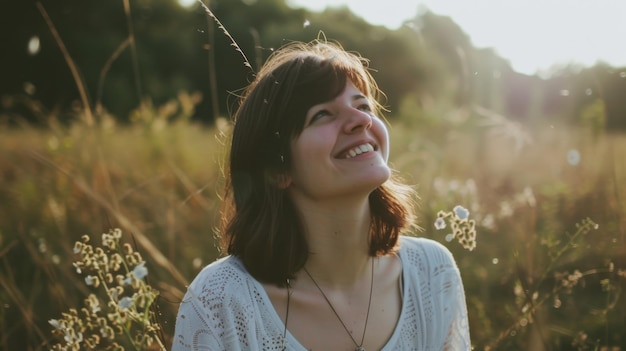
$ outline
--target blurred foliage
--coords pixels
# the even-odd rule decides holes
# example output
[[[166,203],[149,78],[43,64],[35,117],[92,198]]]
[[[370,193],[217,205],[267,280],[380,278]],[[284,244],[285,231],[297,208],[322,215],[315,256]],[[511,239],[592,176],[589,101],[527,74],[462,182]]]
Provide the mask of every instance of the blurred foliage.
[[[78,99],[76,84],[52,34],[36,5],[40,4],[48,13],[85,83],[90,106],[103,106],[122,120],[147,97],[160,105],[182,90],[201,93],[203,100],[197,107],[194,118],[209,122],[232,111],[238,93],[252,77],[253,72],[244,66],[243,59],[199,4],[184,9],[176,0],[118,0],[114,1],[74,0],[42,1],[24,0],[0,2],[0,35],[4,44],[1,69],[3,78],[0,82],[1,108],[5,115],[40,122],[19,97],[26,96],[42,102],[47,109],[64,111],[76,106]],[[322,30],[327,38],[341,42],[347,49],[359,52],[370,60],[377,80],[388,98],[387,105],[393,113],[408,96],[423,105],[435,99],[449,100],[457,107],[479,105],[520,121],[580,122],[567,116],[577,116],[590,103],[598,99],[604,100],[606,117],[605,127],[609,129],[626,129],[626,101],[622,98],[626,92],[626,68],[618,68],[599,63],[592,67],[557,66],[545,76],[528,76],[514,72],[508,62],[489,49],[474,48],[467,34],[451,19],[420,7],[412,20],[395,30],[369,24],[343,7],[331,7],[320,13],[289,7],[286,0],[213,0],[205,2],[228,30],[256,70],[273,49],[289,41],[315,39]],[[33,40],[39,45],[28,49]]]
[[[81,235],[108,231],[115,222],[126,229],[131,244],[144,254],[149,266],[154,269],[150,283],[161,292],[161,301],[166,301],[163,314],[170,324],[187,279],[195,274],[201,266],[218,255],[212,235],[217,218],[220,165],[223,149],[221,137],[188,120],[194,105],[192,96],[181,92],[178,98],[164,105],[142,110],[143,118],[133,119],[133,129],[124,129],[110,116],[104,116],[94,128],[79,123],[66,128],[52,118],[45,132],[30,128],[20,131],[3,130],[0,142],[0,207],[0,232],[2,236],[0,243],[0,299],[3,303],[0,348],[9,350],[45,347],[38,344],[47,339],[46,314],[54,318],[86,297],[86,291],[71,265],[75,255],[66,243],[77,241]],[[25,336],[33,336],[32,343],[24,345]]]

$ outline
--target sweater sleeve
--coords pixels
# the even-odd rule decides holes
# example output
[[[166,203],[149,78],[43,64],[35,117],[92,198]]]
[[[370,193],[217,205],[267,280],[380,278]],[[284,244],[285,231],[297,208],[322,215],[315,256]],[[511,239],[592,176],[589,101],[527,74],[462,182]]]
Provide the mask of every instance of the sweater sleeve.
[[[471,350],[468,320],[464,290],[459,270],[455,267],[451,268],[442,275],[442,280],[440,283],[442,304],[444,306],[444,322],[448,329],[447,337],[444,346],[444,350],[449,351],[464,351]]]
[[[442,313],[442,327],[446,335],[443,347],[443,350],[450,351],[467,351],[471,349],[465,294],[460,272],[450,251],[444,246],[433,241],[430,246],[432,250],[431,254],[435,263],[433,266],[433,286],[439,291],[432,296],[440,301],[435,301],[435,305],[440,306]]]
[[[173,344],[172,345],[172,351],[211,350],[224,350],[225,348],[221,343],[218,335],[215,335],[215,330],[209,326],[208,316],[201,303],[194,291],[188,290],[183,300],[180,305],[177,317]]]

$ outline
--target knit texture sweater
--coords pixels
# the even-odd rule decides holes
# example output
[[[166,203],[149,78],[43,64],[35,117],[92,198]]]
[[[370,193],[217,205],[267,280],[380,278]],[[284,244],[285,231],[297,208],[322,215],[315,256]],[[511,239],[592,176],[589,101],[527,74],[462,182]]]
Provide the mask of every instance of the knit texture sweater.
[[[284,324],[274,308],[261,283],[251,276],[237,257],[229,256],[214,262],[203,269],[192,282],[180,306],[177,317],[172,351],[197,350],[226,350],[230,351],[265,350],[286,350],[307,351],[306,345],[302,345],[287,331],[286,336]],[[401,236],[398,254],[402,263],[403,284],[402,307],[399,319],[391,336],[381,351],[440,351],[471,350],[465,297],[460,273],[450,252],[446,247],[433,240]]]

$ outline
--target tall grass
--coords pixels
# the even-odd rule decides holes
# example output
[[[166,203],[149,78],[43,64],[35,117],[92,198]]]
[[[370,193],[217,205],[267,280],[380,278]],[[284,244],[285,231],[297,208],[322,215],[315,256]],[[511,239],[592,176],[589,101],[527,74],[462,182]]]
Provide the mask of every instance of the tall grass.
[[[0,282],[0,298],[4,304],[1,317],[0,349],[38,349],[47,343],[50,329],[46,322],[83,299],[87,291],[81,277],[75,274],[71,264],[75,257],[71,246],[85,233],[97,238],[114,226],[122,228],[142,253],[151,269],[151,282],[161,293],[164,327],[169,330],[186,282],[205,264],[217,256],[213,231],[217,218],[220,171],[219,164],[223,148],[218,131],[194,124],[170,111],[185,111],[180,106],[191,101],[188,95],[182,94],[179,100],[161,108],[148,111],[128,129],[105,121],[95,127],[78,124],[65,128],[52,127],[44,130],[34,128],[2,129],[0,139]]]
[[[398,121],[390,125],[393,149],[391,162],[402,176],[417,187],[421,197],[418,211],[424,232],[416,233],[442,242],[455,252],[465,283],[473,341],[478,349],[527,350],[625,348],[626,304],[621,296],[626,280],[626,249],[624,245],[626,178],[626,136],[606,134],[594,141],[585,130],[563,127],[538,127],[532,130],[518,125],[485,125],[480,115],[461,123],[444,122],[428,128],[409,127]],[[70,264],[74,261],[73,245],[84,233],[96,238],[114,227],[120,227],[146,259],[152,285],[159,291],[160,320],[168,346],[172,336],[175,314],[186,285],[202,266],[218,257],[213,231],[218,220],[219,194],[224,149],[222,132],[217,128],[198,125],[187,119],[195,100],[185,93],[165,106],[153,107],[146,103],[131,126],[120,126],[104,117],[92,128],[81,122],[63,128],[52,122],[48,128],[21,127],[0,129],[0,297],[3,307],[0,317],[0,349],[40,350],[49,348],[53,338],[48,320],[82,301],[91,291]],[[470,252],[446,240],[446,232],[433,228],[437,212],[458,205],[468,208],[478,224],[477,248]],[[582,223],[588,217],[598,224],[598,228]],[[574,149],[580,156],[579,161],[571,155]],[[527,142],[518,144],[521,132]]]
[[[623,332],[626,328],[626,302],[621,295],[626,285],[626,216],[626,156],[626,134],[605,134],[596,140],[589,130],[572,127],[550,125],[530,127],[504,120],[494,121],[476,113],[466,120],[458,121],[442,119],[443,123],[423,129],[402,125],[393,127],[394,164],[420,188],[422,220],[427,226],[434,222],[436,210],[459,204],[467,206],[479,225],[478,248],[472,252],[464,252],[450,244],[459,262],[466,286],[473,340],[478,349],[519,350],[618,350],[626,348]],[[426,236],[445,242],[444,234],[427,227]]]

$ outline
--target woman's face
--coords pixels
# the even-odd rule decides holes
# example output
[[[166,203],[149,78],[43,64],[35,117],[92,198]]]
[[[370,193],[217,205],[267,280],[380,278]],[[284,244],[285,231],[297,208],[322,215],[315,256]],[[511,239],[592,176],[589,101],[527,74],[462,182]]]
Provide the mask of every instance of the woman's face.
[[[292,165],[285,178],[283,186],[289,189],[291,195],[296,198],[301,197],[318,200],[367,195],[387,180],[391,172],[388,166],[389,141],[388,133],[383,121],[372,113],[373,103],[348,80],[342,93],[334,99],[311,107],[307,112],[302,132],[291,144],[291,155]]]

